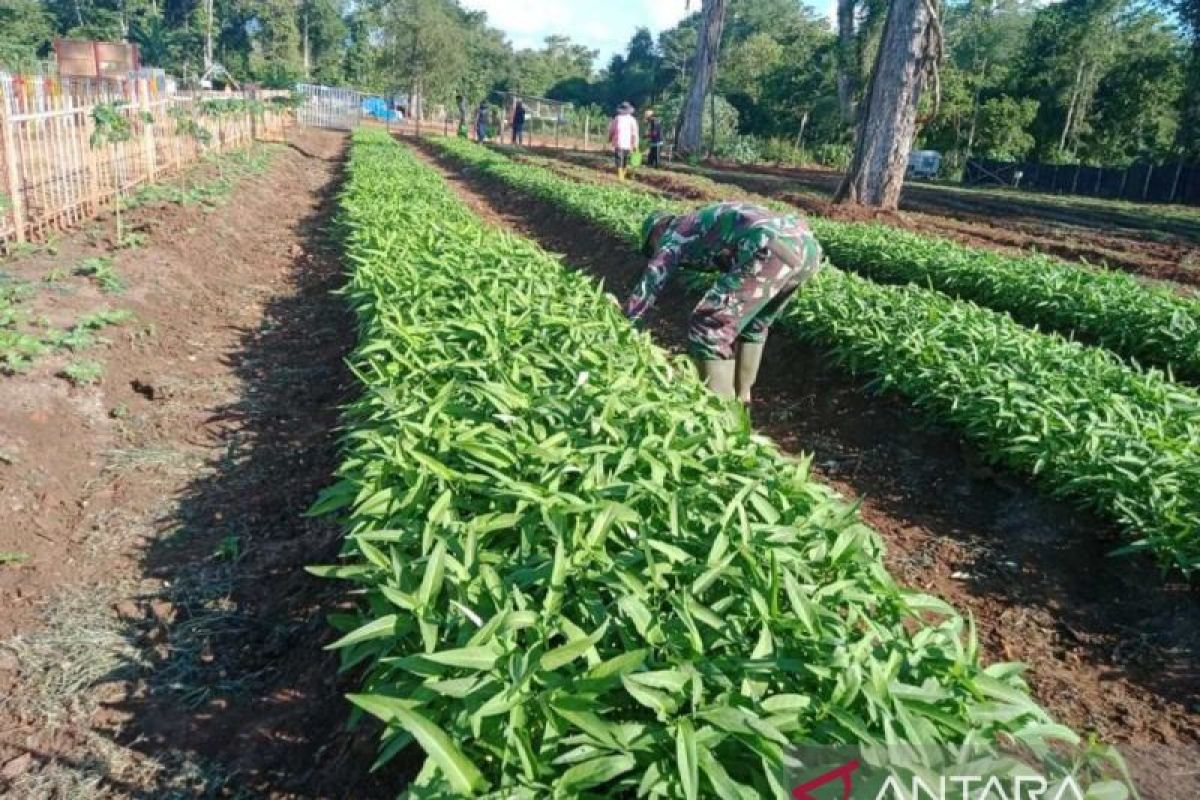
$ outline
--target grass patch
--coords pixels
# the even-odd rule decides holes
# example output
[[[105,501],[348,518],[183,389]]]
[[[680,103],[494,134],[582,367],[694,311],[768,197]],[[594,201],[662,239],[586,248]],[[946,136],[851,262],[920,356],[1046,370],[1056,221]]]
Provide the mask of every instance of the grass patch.
[[[38,719],[43,726],[54,728],[75,719],[87,719],[99,703],[89,690],[106,683],[130,680],[146,663],[128,635],[127,625],[120,620],[113,608],[119,598],[114,587],[92,586],[67,589],[50,600],[42,609],[43,627],[38,631],[14,637],[5,646],[15,653],[20,665],[19,684],[16,690],[0,701],[3,706],[21,715]]]

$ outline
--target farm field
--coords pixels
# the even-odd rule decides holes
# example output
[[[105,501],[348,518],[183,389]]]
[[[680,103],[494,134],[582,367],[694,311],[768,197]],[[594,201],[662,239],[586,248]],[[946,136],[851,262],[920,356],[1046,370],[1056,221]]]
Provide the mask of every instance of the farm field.
[[[1052,710],[1074,725],[1081,700],[1079,668],[1091,658],[1077,659],[1063,643],[1076,639],[1049,616],[1040,617],[1030,592],[1050,601],[1055,609],[1088,605],[1110,619],[1122,602],[1100,612],[1097,592],[1112,600],[1123,592],[1098,588],[1115,586],[1125,568],[1100,555],[1112,542],[1083,557],[1084,540],[1106,529],[1105,524],[1042,501],[1018,481],[986,467],[949,432],[917,424],[899,403],[865,397],[862,385],[844,379],[817,350],[795,343],[775,340],[776,358],[803,367],[777,370],[765,408],[773,409],[763,426],[776,440],[815,451],[817,472],[863,500],[866,518],[886,533],[897,573],[928,582],[931,572],[939,576],[930,588],[974,611],[996,652],[1023,659],[1017,652],[1036,652],[1039,663],[1075,674],[1056,685],[1072,700],[1059,709],[1053,688],[1037,693]],[[527,231],[578,265],[588,265],[620,294],[636,276],[643,262],[636,254],[613,255],[623,244],[602,226],[579,229],[577,217],[549,203],[537,201],[472,168],[461,173],[472,199],[510,226]],[[677,346],[688,303],[678,292],[663,302],[672,309],[655,329]],[[1165,589],[1169,609],[1161,619],[1174,630],[1186,616],[1177,602],[1195,602],[1188,590]],[[1111,667],[1092,661],[1101,695],[1113,689]],[[1039,566],[1017,580],[1003,565],[1036,561]],[[985,574],[944,564],[943,558],[957,565],[976,546],[975,568]],[[983,510],[1002,507],[1014,515],[1004,520]],[[1081,559],[1088,561],[1086,587],[1078,582]],[[998,482],[1010,494],[1004,501],[991,494]],[[461,172],[460,162],[443,161],[453,175]],[[1139,588],[1156,579],[1148,575],[1134,582]],[[1186,702],[1178,708],[1188,716],[1196,713]],[[1046,562],[1064,559],[1061,570]],[[1004,554],[1022,551],[1016,562]],[[1016,619],[1024,620],[1018,629],[1008,627]],[[1097,712],[1093,698],[1082,702]],[[1030,675],[1037,692],[1040,677]],[[1112,718],[1129,719],[1123,710]],[[1093,567],[1107,573],[1098,578]],[[1180,730],[1195,726],[1189,720]]]
[[[110,249],[111,217],[44,247],[0,261],[6,285],[24,287],[19,308],[69,331],[73,320],[105,308],[129,312],[126,319],[73,340],[78,352],[59,346],[41,353],[18,374],[0,376],[0,722],[0,795],[14,798],[325,797],[391,797],[367,774],[374,743],[345,733],[345,704],[335,684],[336,660],[319,649],[332,638],[321,614],[341,597],[302,572],[305,565],[337,552],[337,527],[302,515],[334,469],[338,406],[348,398],[349,377],[341,361],[353,339],[350,317],[332,291],[342,283],[342,266],[327,234],[346,139],[339,134],[302,130],[256,159],[255,169],[210,166],[155,189],[125,216],[142,241],[135,249]],[[100,257],[119,285],[104,291],[94,273],[75,275],[75,266]],[[79,359],[93,364],[92,377],[78,385],[58,374]]]
[[[910,735],[954,740],[964,728],[1013,731],[1031,742],[1089,736],[1121,748],[1145,799],[1174,800],[1200,752],[1200,597],[1179,570],[1195,564],[1189,489],[1172,490],[1175,474],[1186,478],[1193,386],[1129,367],[1128,357],[1052,338],[972,304],[830,270],[800,309],[812,330],[835,318],[854,344],[843,352],[789,324],[773,336],[749,423],[706,394],[678,356],[691,297],[683,286],[664,297],[645,337],[632,333],[603,293],[625,294],[645,262],[629,244],[630,210],[683,195],[607,185],[579,167],[516,163],[534,182],[518,187],[477,148],[361,132],[348,167],[346,136],[309,130],[215,175],[202,171],[148,193],[127,215],[139,245],[114,251],[105,235],[110,221],[0,263],[17,350],[0,384],[0,602],[11,610],[0,621],[0,794],[17,797],[390,797],[414,779],[433,795],[488,784],[505,798],[616,792],[656,778],[674,796],[767,791],[778,738],[810,725],[819,738],[882,734],[888,714]],[[996,460],[998,436],[948,413],[931,393],[918,414],[903,392],[934,390],[849,369],[886,321],[838,300],[851,289],[911,327],[928,323],[914,307],[1050,358],[1030,383],[1065,369],[1083,389],[1063,413],[1101,389],[1138,424],[1106,420],[1122,449],[1150,440],[1158,495],[1138,494],[1139,481],[1112,480],[1106,454],[1047,460],[1048,478],[1027,476],[1029,442]],[[518,714],[501,688],[525,692],[515,675],[521,658],[541,697]],[[1046,491],[1068,469],[1086,470],[1088,491]],[[348,695],[374,720],[347,730]],[[534,187],[585,186],[583,195],[533,195]],[[979,382],[992,367],[981,360],[962,379]],[[1110,552],[1134,540],[1145,549],[1117,559]],[[372,774],[381,734],[390,762]],[[419,774],[423,747],[441,768]],[[949,374],[931,361],[928,387]],[[851,691],[848,674],[872,677]],[[797,653],[813,670],[788,667]],[[754,659],[783,670],[768,677]]]
[[[1028,250],[1122,268],[1141,276],[1172,281],[1187,287],[1200,286],[1200,210],[1182,206],[1161,206],[939,184],[914,182],[906,184],[899,213],[865,215],[835,206],[830,202],[841,175],[830,170],[771,168],[719,163],[694,166],[674,164],[668,172],[704,177],[786,201],[810,213],[848,221],[877,220],[896,227],[948,237],[964,243],[1006,251]],[[603,169],[608,163],[604,156],[539,147],[535,152]]]
[[[0,800],[1200,800],[1200,3],[734,0],[269,2],[144,3],[7,0],[0,25]],[[947,177],[961,173],[1019,185],[964,185]]]
[[[874,379],[878,386],[900,392],[933,419],[956,426],[992,461],[1036,476],[1048,491],[1104,513],[1138,539],[1130,546],[1155,551],[1162,561],[1188,572],[1197,540],[1194,507],[1196,428],[1200,399],[1195,392],[1156,373],[1125,366],[1107,350],[1086,347],[1018,325],[1008,316],[914,285],[886,287],[829,266],[800,294],[778,325],[823,347],[851,371]],[[660,197],[619,186],[602,187],[515,162],[473,143],[442,139],[435,145],[466,165],[573,214],[636,248],[638,221],[667,202]],[[856,242],[876,238],[872,228],[827,228],[831,224],[814,218],[811,223],[819,235]],[[1019,286],[1020,273],[1006,279]],[[675,212],[686,206],[666,205]]]
[[[927,234],[897,231],[887,224],[839,221],[813,215],[809,222],[833,264],[881,282],[925,286],[1009,314],[1024,324],[1098,344],[1131,361],[1168,370],[1186,382],[1200,376],[1200,303],[1188,296],[1181,296],[1165,284],[1141,282],[1120,272],[1032,253],[998,253]],[[798,213],[798,206],[698,176],[684,176],[664,170],[638,170],[633,177],[663,202],[744,199],[784,213]],[[509,150],[507,156],[555,172],[567,178],[613,186],[613,176]]]

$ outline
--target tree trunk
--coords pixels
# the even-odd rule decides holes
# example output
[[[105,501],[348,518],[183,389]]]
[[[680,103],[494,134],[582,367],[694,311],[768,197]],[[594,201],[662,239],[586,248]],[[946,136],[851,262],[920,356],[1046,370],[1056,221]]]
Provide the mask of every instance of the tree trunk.
[[[211,70],[213,62],[213,34],[214,12],[214,0],[205,0],[205,32],[204,55],[204,70],[203,77],[210,78],[209,71]]]
[[[804,134],[810,117],[810,111],[806,109],[802,114],[799,129],[796,140],[796,149],[798,150],[803,147]]]
[[[303,13],[303,71],[306,82],[310,79],[311,75],[310,64],[310,48],[309,25],[309,15],[308,10],[306,7]]]
[[[834,200],[839,203],[865,205],[891,210],[897,208],[917,123],[917,108],[927,73],[938,57],[931,0],[893,0],[890,4],[871,78],[859,110],[854,158]]]
[[[1059,148],[1060,153],[1065,152],[1067,143],[1075,117],[1076,108],[1079,98],[1084,67],[1083,61],[1081,62],[1077,70],[1076,75],[1072,89],[1066,116],[1060,139]]]
[[[726,0],[703,0],[702,24],[691,82],[681,115],[681,123],[677,134],[676,151],[683,154],[699,154],[703,147],[703,121],[706,96],[714,74],[719,53],[725,15]]]
[[[988,60],[984,59],[983,66],[979,77],[979,81],[973,94],[972,107],[965,148],[963,156],[964,162],[972,156],[978,124],[978,120],[981,108],[981,101],[982,85],[986,80],[988,65]]]
[[[838,38],[836,87],[839,104],[845,121],[849,123],[854,121],[854,99],[858,86],[859,66],[858,51],[855,28],[855,10],[856,0],[838,0],[837,9]]]
[[[1193,47],[1182,97],[1183,105],[1177,137],[1177,143],[1182,151],[1194,158],[1200,156],[1200,33]]]

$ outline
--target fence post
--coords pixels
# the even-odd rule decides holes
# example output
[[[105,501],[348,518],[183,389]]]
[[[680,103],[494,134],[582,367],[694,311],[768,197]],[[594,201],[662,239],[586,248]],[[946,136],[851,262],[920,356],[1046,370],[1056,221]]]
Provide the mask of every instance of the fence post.
[[[3,141],[5,169],[5,192],[9,198],[13,216],[16,240],[20,243],[26,242],[24,203],[17,160],[16,133],[16,123],[11,118],[12,85],[10,77],[4,76],[0,81],[0,137]]]
[[[156,177],[156,164],[153,125],[147,122],[151,115],[147,79],[138,79],[136,83],[141,119],[143,150],[143,155],[148,181],[153,182]]]
[[[247,89],[247,102],[250,118],[250,140],[249,144],[252,145],[258,140],[258,123],[256,109],[256,103],[258,96],[257,87],[253,85]]]

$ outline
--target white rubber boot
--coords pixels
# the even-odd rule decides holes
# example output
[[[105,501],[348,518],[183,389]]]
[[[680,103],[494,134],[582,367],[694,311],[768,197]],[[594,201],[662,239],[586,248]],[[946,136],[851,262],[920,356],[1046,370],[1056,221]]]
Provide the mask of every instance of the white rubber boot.
[[[744,403],[749,404],[752,399],[751,391],[756,381],[765,348],[765,343],[740,342],[738,346],[736,364],[736,393],[739,400]]]
[[[722,397],[732,398],[736,395],[735,388],[736,360],[710,360],[699,362],[701,374],[707,387],[715,394]]]

